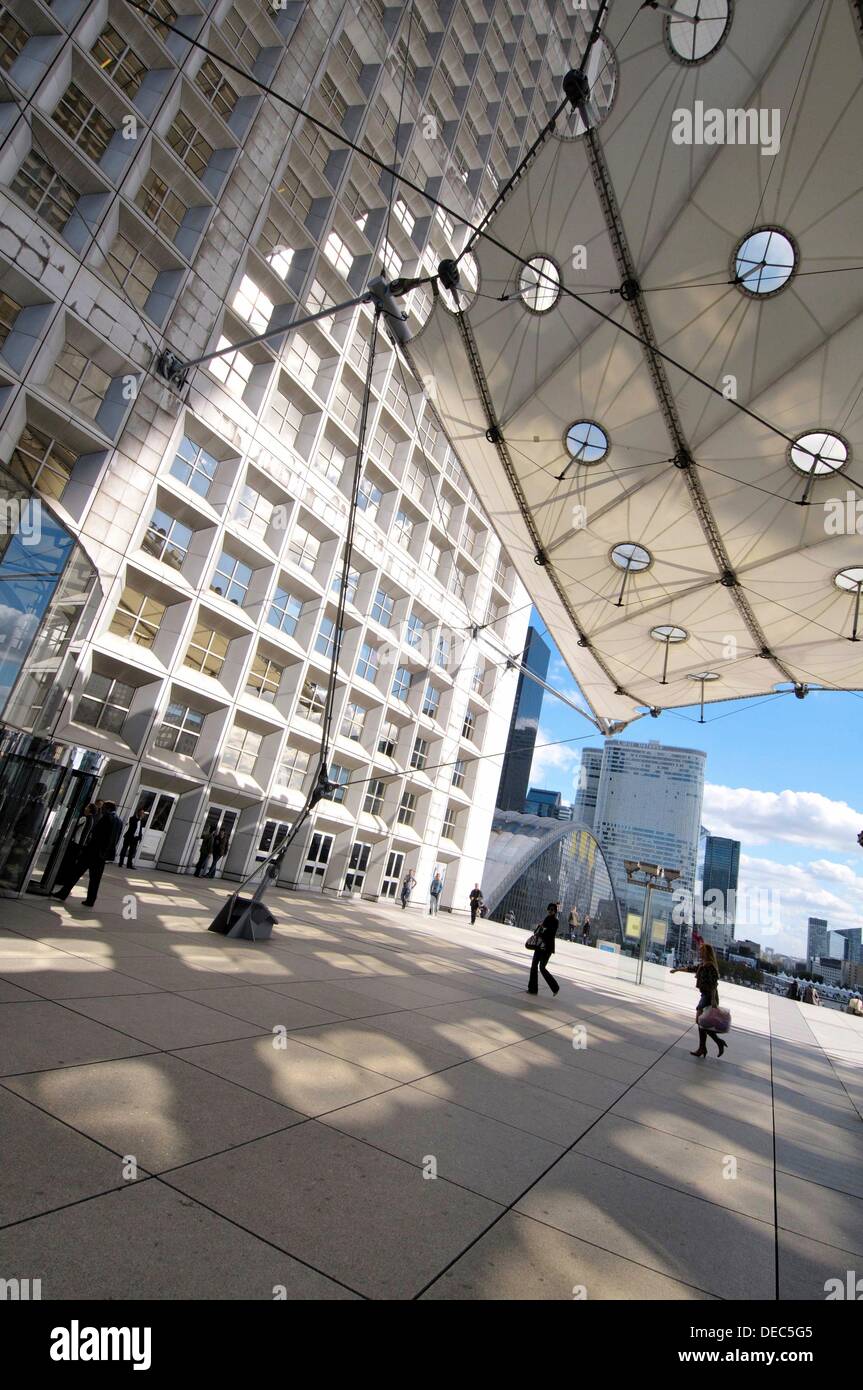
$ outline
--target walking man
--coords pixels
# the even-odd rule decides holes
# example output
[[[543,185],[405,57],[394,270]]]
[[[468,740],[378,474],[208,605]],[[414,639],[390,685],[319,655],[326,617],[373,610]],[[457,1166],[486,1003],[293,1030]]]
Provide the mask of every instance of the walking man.
[[[443,882],[439,870],[436,870],[430,886],[430,898],[429,915],[437,915],[439,906],[439,899],[443,889]]]
[[[199,855],[195,871],[195,876],[199,877],[206,874],[207,864],[212,854],[213,847],[214,833],[211,827],[205,827],[201,837]]]
[[[559,984],[546,968],[549,960],[555,949],[555,939],[559,926],[558,903],[548,903],[547,914],[541,925],[536,929],[534,936],[538,944],[535,947],[531,965],[527,992],[534,995],[538,994],[538,971],[541,975],[555,996],[559,991]]]
[[[142,820],[137,810],[129,817],[122,843],[119,864],[123,866],[125,861],[126,865],[130,870],[134,868],[134,861],[143,833]]]
[[[469,894],[470,911],[470,915],[471,924],[474,924],[477,916],[480,912],[483,904],[483,896],[479,884],[475,883],[474,887]]]
[[[86,870],[89,874],[87,895],[83,905],[94,907],[106,861],[114,859],[122,831],[122,822],[116,811],[116,804],[110,801],[102,803],[102,809],[75,867],[74,874],[53,896],[64,901]]]
[[[400,894],[402,909],[406,909],[409,900],[416,883],[416,878],[412,870],[409,869],[402,882]]]

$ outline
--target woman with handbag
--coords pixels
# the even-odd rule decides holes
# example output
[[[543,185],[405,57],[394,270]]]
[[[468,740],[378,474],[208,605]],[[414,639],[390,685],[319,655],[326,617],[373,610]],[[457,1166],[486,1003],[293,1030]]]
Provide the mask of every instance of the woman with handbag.
[[[699,950],[699,964],[673,968],[670,973],[695,973],[697,987],[700,995],[696,1010],[696,1020],[699,1036],[699,1048],[690,1054],[699,1058],[707,1055],[706,1040],[709,1036],[716,1044],[719,1058],[723,1055],[727,1045],[718,1035],[714,1028],[702,1026],[702,1017],[706,1015],[706,1021],[711,1021],[715,1011],[719,1010],[718,987],[719,978],[718,961],[713,946],[702,940]]]
[[[545,919],[535,930],[525,943],[527,948],[533,950],[533,955],[527,992],[534,995],[538,994],[538,973],[541,972],[544,980],[555,996],[559,991],[559,984],[546,968],[549,960],[555,949],[555,939],[559,924],[558,912],[559,904],[549,902]]]

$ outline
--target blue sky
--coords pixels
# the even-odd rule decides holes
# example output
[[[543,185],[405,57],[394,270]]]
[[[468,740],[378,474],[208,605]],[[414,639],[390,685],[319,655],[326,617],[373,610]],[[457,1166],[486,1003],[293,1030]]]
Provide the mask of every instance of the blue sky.
[[[800,700],[791,695],[706,706],[704,726],[698,723],[699,707],[637,720],[618,738],[704,749],[707,753],[703,823],[710,831],[741,840],[741,887],[751,903],[749,925],[736,931],[775,949],[805,955],[806,920],[809,915],[826,917],[836,928],[863,925],[863,852],[855,842],[863,823],[863,695],[821,692]],[[579,771],[579,750],[585,743],[600,747],[602,740],[585,720],[550,695],[545,695],[537,743],[576,736],[584,741],[536,751],[531,783],[559,790],[571,801]],[[536,611],[531,618],[553,650],[547,683],[579,699],[579,693]]]

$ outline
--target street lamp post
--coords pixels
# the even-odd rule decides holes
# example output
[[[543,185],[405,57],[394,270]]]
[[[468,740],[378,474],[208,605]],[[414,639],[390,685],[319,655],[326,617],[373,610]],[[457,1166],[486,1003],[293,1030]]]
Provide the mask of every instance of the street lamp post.
[[[642,984],[650,920],[650,904],[653,891],[671,892],[675,881],[682,875],[680,870],[640,861],[624,860],[628,884],[645,887],[645,895],[636,979],[636,984]]]

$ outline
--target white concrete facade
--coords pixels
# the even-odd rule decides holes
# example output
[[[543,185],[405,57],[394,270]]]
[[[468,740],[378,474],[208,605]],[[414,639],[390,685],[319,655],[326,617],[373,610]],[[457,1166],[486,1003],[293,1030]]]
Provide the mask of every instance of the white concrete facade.
[[[194,867],[203,826],[220,822],[232,835],[223,871],[236,879],[251,870],[303,802],[313,767],[353,464],[371,318],[364,306],[195,370],[178,394],[151,373],[155,352],[164,345],[188,359],[360,293],[383,264],[390,275],[422,273],[459,249],[466,233],[419,195],[400,188],[391,215],[379,170],[160,24],[112,0],[13,1],[4,13],[5,144],[0,155],[0,283],[7,300],[0,356],[0,456],[43,497],[93,561],[100,584],[74,634],[75,682],[61,691],[58,672],[70,655],[68,637],[17,685],[6,721],[107,755],[100,795],[116,800],[124,818],[143,802],[149,818],[140,861],[175,871]],[[529,617],[526,594],[442,431],[424,387],[381,337],[374,370],[365,479],[341,663],[332,762],[347,785],[341,801],[323,803],[283,864],[284,881],[329,888],[390,896],[408,866],[418,875],[418,900],[437,865],[447,872],[443,905],[461,908],[484,860],[500,766],[475,755],[504,749],[517,677],[495,653],[521,651]],[[158,15],[389,161],[397,138],[406,175],[472,217],[481,215],[538,126],[544,100],[537,80],[546,47],[559,41],[545,4],[484,3],[395,6],[376,4],[181,4],[155,3]],[[415,331],[432,306],[424,290],[405,301]],[[494,639],[468,640],[472,624],[490,624]]]

